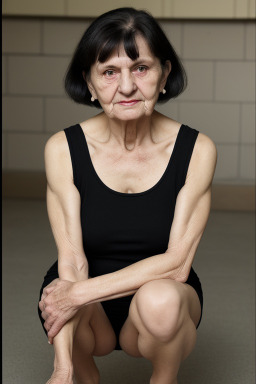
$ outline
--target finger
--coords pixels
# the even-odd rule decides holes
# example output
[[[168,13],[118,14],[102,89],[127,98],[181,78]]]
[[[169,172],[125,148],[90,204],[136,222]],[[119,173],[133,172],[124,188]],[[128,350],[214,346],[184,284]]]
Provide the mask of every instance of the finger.
[[[49,332],[51,328],[54,323],[54,318],[52,321],[51,318],[48,317],[45,321],[44,324],[44,328],[45,328],[47,332]]]
[[[60,279],[58,278],[56,279],[55,279],[43,289],[43,294],[45,294],[45,292],[47,289],[56,285]]]
[[[48,319],[49,315],[49,313],[48,315],[46,311],[42,311],[41,315],[44,320],[46,321]]]
[[[43,292],[41,296],[41,301],[43,301],[46,296]]]
[[[64,325],[65,325],[66,321],[62,319],[58,320],[56,320],[50,328],[50,330],[48,332],[48,339],[53,339],[60,331]]]
[[[39,303],[39,307],[42,312],[44,311],[44,303],[42,299]]]
[[[56,287],[56,285],[53,286],[45,288],[44,292],[45,296],[49,295]]]

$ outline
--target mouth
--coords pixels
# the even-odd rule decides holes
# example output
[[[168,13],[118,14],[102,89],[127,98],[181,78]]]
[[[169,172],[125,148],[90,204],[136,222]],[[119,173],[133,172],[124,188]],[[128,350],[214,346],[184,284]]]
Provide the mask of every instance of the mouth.
[[[132,106],[138,103],[140,101],[136,99],[133,100],[123,100],[117,103],[120,105],[125,106]]]

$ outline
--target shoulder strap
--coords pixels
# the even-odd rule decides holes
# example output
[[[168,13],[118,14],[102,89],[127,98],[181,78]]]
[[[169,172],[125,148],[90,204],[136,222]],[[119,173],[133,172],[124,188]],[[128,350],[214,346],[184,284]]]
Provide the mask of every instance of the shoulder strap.
[[[199,131],[183,124],[181,133],[178,139],[176,151],[175,156],[175,160],[174,158],[175,163],[176,183],[175,182],[176,190],[176,194],[178,194],[181,188],[184,186],[191,157],[193,152],[194,147]]]
[[[73,170],[73,175],[74,183],[80,193],[80,194],[85,191],[85,174],[87,174],[87,169],[88,163],[86,160],[86,155],[84,150],[83,133],[81,128],[79,124],[77,124],[64,129],[68,143],[69,147],[72,164]]]

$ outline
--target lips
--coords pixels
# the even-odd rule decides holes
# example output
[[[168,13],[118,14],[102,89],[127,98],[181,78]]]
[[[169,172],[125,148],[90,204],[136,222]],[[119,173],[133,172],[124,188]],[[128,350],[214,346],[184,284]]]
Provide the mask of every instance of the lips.
[[[132,100],[123,100],[117,103],[123,106],[132,106],[138,103],[140,101],[136,99]]]

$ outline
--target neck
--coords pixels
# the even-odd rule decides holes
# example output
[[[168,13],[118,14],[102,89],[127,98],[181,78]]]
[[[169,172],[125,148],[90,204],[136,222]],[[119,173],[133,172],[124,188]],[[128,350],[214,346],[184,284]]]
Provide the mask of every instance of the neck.
[[[129,152],[133,151],[145,144],[149,141],[152,143],[152,130],[153,128],[154,112],[153,115],[144,117],[140,119],[136,120],[123,121],[112,119],[107,118],[107,125],[109,133],[109,140],[117,142],[120,147],[124,150]]]

